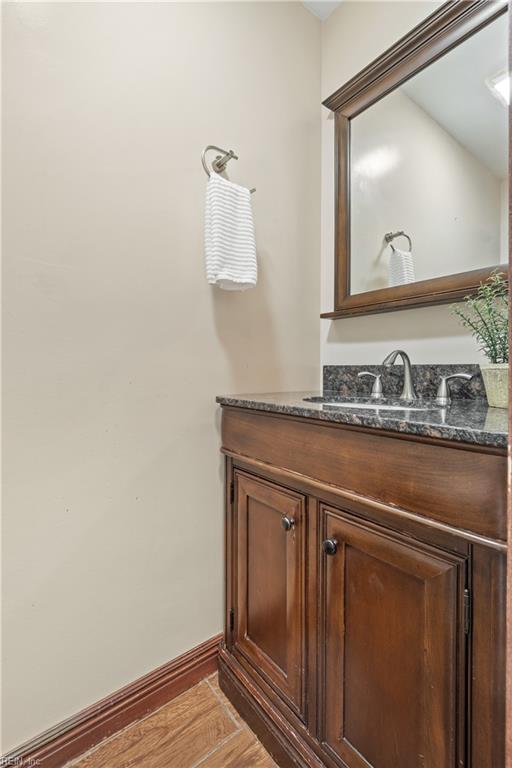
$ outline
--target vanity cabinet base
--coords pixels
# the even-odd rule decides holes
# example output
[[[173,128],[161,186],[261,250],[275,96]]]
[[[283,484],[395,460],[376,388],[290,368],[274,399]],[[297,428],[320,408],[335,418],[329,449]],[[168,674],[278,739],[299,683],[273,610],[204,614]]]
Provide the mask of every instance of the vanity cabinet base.
[[[390,434],[226,408],[223,413],[223,450],[226,455],[226,636],[218,663],[221,688],[282,768],[504,768],[505,696],[504,685],[506,544],[502,539],[506,468],[505,453],[424,439],[402,439]],[[394,464],[403,469],[413,454],[415,478],[393,472]],[[460,504],[468,498],[468,480],[473,492],[471,504]],[[451,480],[451,501],[446,492],[448,476]],[[364,488],[380,493],[364,496]]]
[[[321,760],[313,747],[314,742],[307,735],[291,725],[281,712],[275,701],[263,693],[241,666],[224,647],[220,650],[218,675],[221,689],[262,743],[280,768],[325,768],[326,763]]]

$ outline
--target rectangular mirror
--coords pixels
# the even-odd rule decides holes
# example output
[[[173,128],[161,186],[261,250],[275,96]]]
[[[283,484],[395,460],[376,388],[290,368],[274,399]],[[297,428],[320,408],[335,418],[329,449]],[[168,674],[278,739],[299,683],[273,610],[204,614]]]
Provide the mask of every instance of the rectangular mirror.
[[[337,191],[336,198],[335,310],[326,317],[373,313],[453,301],[470,293],[496,268],[508,262],[508,111],[509,91],[507,3],[464,2],[446,4],[324,103],[335,111]]]

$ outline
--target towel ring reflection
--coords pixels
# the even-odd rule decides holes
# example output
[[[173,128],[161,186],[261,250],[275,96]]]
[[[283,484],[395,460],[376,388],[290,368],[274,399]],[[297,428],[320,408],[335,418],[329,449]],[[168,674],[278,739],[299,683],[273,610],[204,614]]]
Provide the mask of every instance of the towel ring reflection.
[[[207,145],[203,151],[201,157],[203,167],[208,177],[211,177],[211,172],[222,173],[231,159],[235,159],[238,160],[238,157],[233,150],[226,150],[214,145]],[[220,153],[211,163],[211,170],[208,166],[206,158],[206,153],[212,150],[214,150]],[[257,190],[253,188],[249,191],[253,193]]]
[[[409,246],[409,251],[412,252],[412,241],[409,235],[402,230],[399,231],[386,233],[384,236],[384,241],[391,246],[392,250],[394,251],[396,250],[392,242],[395,238],[400,237],[404,237],[407,239]]]

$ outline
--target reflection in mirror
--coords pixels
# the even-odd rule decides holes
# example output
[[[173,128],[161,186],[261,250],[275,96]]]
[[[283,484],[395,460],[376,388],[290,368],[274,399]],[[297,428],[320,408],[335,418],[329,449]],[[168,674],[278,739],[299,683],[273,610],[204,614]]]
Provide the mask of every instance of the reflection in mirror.
[[[354,294],[491,266],[508,260],[508,189],[508,111],[509,87],[507,49],[507,14],[504,14],[351,120],[350,131],[351,266],[350,273],[350,293]],[[402,231],[411,238],[412,251],[405,236],[397,236],[387,243],[384,235]]]

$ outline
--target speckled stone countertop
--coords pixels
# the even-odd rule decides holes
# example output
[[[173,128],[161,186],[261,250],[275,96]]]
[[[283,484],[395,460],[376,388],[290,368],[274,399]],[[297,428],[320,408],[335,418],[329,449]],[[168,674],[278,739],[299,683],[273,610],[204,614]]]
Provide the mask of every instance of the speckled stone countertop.
[[[350,398],[336,394],[313,392],[249,394],[219,396],[216,401],[222,405],[245,408],[359,426],[472,444],[506,449],[508,436],[508,412],[504,409],[489,408],[484,398],[464,399],[454,399],[449,407],[444,409],[434,405],[431,400],[421,400],[414,404],[433,408],[422,411],[403,410],[393,411],[345,408],[320,402],[307,401],[303,398],[316,398],[343,401],[364,402],[363,398]],[[383,405],[403,404],[396,400],[385,399]]]

